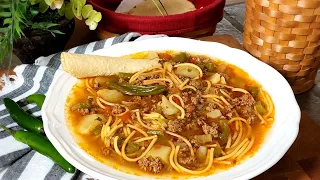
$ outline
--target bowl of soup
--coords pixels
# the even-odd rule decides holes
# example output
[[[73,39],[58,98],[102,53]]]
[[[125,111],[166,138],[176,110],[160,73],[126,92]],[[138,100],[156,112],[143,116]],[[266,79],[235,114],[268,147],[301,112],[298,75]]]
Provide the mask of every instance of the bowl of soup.
[[[292,91],[288,83],[277,71],[243,51],[231,48],[221,44],[180,38],[160,38],[136,42],[122,43],[93,53],[94,55],[120,57],[132,59],[145,59],[158,62],[150,67],[133,72],[122,72],[123,68],[111,75],[76,78],[63,71],[57,71],[57,75],[50,88],[43,107],[43,116],[45,131],[49,139],[66,160],[85,173],[100,179],[184,179],[188,178],[209,179],[250,179],[265,171],[281,159],[297,137],[300,118],[300,111]]]

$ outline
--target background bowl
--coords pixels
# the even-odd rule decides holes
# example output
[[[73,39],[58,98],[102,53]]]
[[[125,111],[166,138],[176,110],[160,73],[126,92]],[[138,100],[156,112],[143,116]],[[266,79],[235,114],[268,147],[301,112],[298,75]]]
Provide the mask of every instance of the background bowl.
[[[128,32],[138,32],[142,34],[165,34],[171,36],[196,37],[208,35],[212,35],[215,31],[216,25],[223,17],[223,11],[225,4],[225,0],[198,0],[193,3],[197,9],[197,10],[182,14],[170,15],[162,17],[163,16],[138,16],[119,13],[114,12],[122,0],[87,0],[97,11],[101,12],[103,17],[101,22],[99,23],[98,34],[101,39],[113,36],[113,34],[122,34]],[[192,2],[195,0],[189,0]]]
[[[249,158],[240,164],[226,171],[206,177],[199,178],[199,179],[222,180],[226,180],[235,179],[240,180],[250,179],[265,171],[279,161],[293,143],[298,133],[300,118],[300,110],[293,93],[288,83],[277,71],[243,51],[236,49],[217,43],[200,41],[181,38],[172,38],[163,38],[153,39],[136,42],[121,43],[95,52],[92,54],[110,56],[121,56],[138,52],[152,50],[174,50],[207,55],[211,57],[220,59],[237,66],[247,72],[253,78],[260,83],[269,94],[273,100],[275,107],[275,121],[272,127],[267,134],[264,142],[252,158]],[[42,115],[44,123],[44,128],[47,136],[63,157],[80,170],[96,178],[103,179],[151,179],[123,173],[101,163],[97,161],[78,146],[67,129],[64,112],[64,105],[72,87],[76,83],[77,79],[62,71],[56,71],[57,75],[49,89],[47,96],[42,109]]]

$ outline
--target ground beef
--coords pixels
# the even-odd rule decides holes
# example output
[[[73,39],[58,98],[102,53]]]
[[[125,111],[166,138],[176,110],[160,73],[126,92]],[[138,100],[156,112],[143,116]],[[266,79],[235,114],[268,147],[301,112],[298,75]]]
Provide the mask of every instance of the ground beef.
[[[141,169],[148,172],[156,173],[160,173],[161,171],[164,167],[164,166],[160,158],[156,157],[157,158],[149,157],[143,157],[142,159],[138,160],[138,164],[140,168]]]
[[[244,94],[231,100],[231,105],[234,106],[235,106],[235,108],[240,117],[247,119],[250,124],[253,124],[259,121],[259,119],[255,113],[254,108],[255,101],[253,97],[249,94]]]
[[[254,99],[251,95],[247,93],[248,94],[243,94],[242,96],[234,98],[231,100],[231,104],[234,106],[253,106],[255,104],[255,100]]]
[[[168,123],[168,131],[175,132],[180,132],[182,131],[185,124],[185,121],[183,120],[169,120]]]
[[[242,117],[248,120],[249,124],[253,124],[260,121],[259,120],[259,119],[255,113],[253,107],[243,106],[240,106],[236,107],[236,109],[240,117]]]
[[[80,108],[76,110],[74,111],[76,111],[82,115],[82,116],[86,115],[93,114],[97,113],[97,109],[95,108]]]
[[[193,91],[184,91],[186,92],[182,92],[182,98],[185,104],[186,116],[188,118],[196,115],[196,111],[202,109],[204,105],[204,99],[202,97],[202,93],[201,91],[197,91],[196,93]]]
[[[110,155],[111,151],[109,148],[104,147],[100,149],[102,150],[101,151],[103,155],[108,156]]]
[[[230,106],[225,106],[225,108],[223,109],[219,109],[223,116],[224,116],[228,119],[230,119],[234,116],[233,107],[232,105],[228,105]]]
[[[196,121],[190,121],[190,123],[188,123],[185,125],[185,129],[189,131],[199,131],[200,129],[200,128]]]
[[[125,108],[124,108],[119,105],[114,105],[112,108],[112,113],[115,114],[120,114],[125,112]]]
[[[192,86],[199,90],[201,90],[208,85],[207,84],[207,83],[203,81],[197,80],[192,80],[190,81],[189,81],[188,85]]]
[[[125,105],[131,110],[136,109],[141,109],[142,112],[145,113],[155,112],[157,109],[157,105],[160,100],[161,102],[161,97],[158,95],[154,95],[152,96],[144,96],[142,97],[138,96],[134,96],[130,101],[124,102],[122,103]]]
[[[189,149],[186,145],[187,148],[182,148],[179,150],[178,159],[179,164],[180,164],[189,168],[194,169],[196,168],[197,160],[195,156],[191,156],[190,153]]]
[[[195,164],[197,160],[196,161],[196,157],[188,156],[182,156],[184,157],[179,157],[178,159],[179,163],[185,166],[189,166],[188,167],[193,165]]]
[[[201,117],[198,119],[197,120],[197,124],[201,126],[202,130],[205,134],[210,134],[214,137],[217,138],[218,136],[218,125],[216,123],[212,122],[211,121],[210,125],[203,120],[205,118]]]

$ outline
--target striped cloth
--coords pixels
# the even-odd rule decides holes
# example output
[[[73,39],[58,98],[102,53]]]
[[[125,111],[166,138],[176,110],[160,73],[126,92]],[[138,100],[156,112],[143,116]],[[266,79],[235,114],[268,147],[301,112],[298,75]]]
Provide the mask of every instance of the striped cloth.
[[[1,82],[4,86],[0,94],[0,123],[13,130],[17,130],[21,129],[10,117],[3,103],[3,98],[7,97],[17,101],[22,108],[33,115],[40,118],[41,112],[37,106],[28,104],[23,100],[29,95],[36,93],[46,93],[55,75],[55,71],[61,68],[60,59],[60,52],[46,57],[41,57],[36,60],[35,65],[23,65],[17,66],[14,70],[17,76],[10,76],[9,78],[4,76],[1,78]],[[46,157],[38,153],[31,149],[26,145],[14,140],[14,138],[2,130],[0,130],[0,180],[36,180],[40,179],[51,180],[60,180],[79,179],[79,176],[83,177],[83,173],[77,173],[73,174],[67,173],[56,164]],[[70,49],[68,52],[82,54],[86,54],[100,49],[109,47],[120,42],[137,41],[145,39],[161,37],[166,35],[147,35],[141,36],[137,33],[127,33],[117,37],[94,42]],[[7,80],[10,79],[14,79],[13,83]]]

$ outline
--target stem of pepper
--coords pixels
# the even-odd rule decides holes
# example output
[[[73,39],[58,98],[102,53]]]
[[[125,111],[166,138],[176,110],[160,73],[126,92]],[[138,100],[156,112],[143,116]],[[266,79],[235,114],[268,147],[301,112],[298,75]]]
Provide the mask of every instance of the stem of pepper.
[[[15,132],[16,131],[11,130],[6,127],[2,125],[0,125],[0,128],[3,129],[13,136],[14,136]]]

